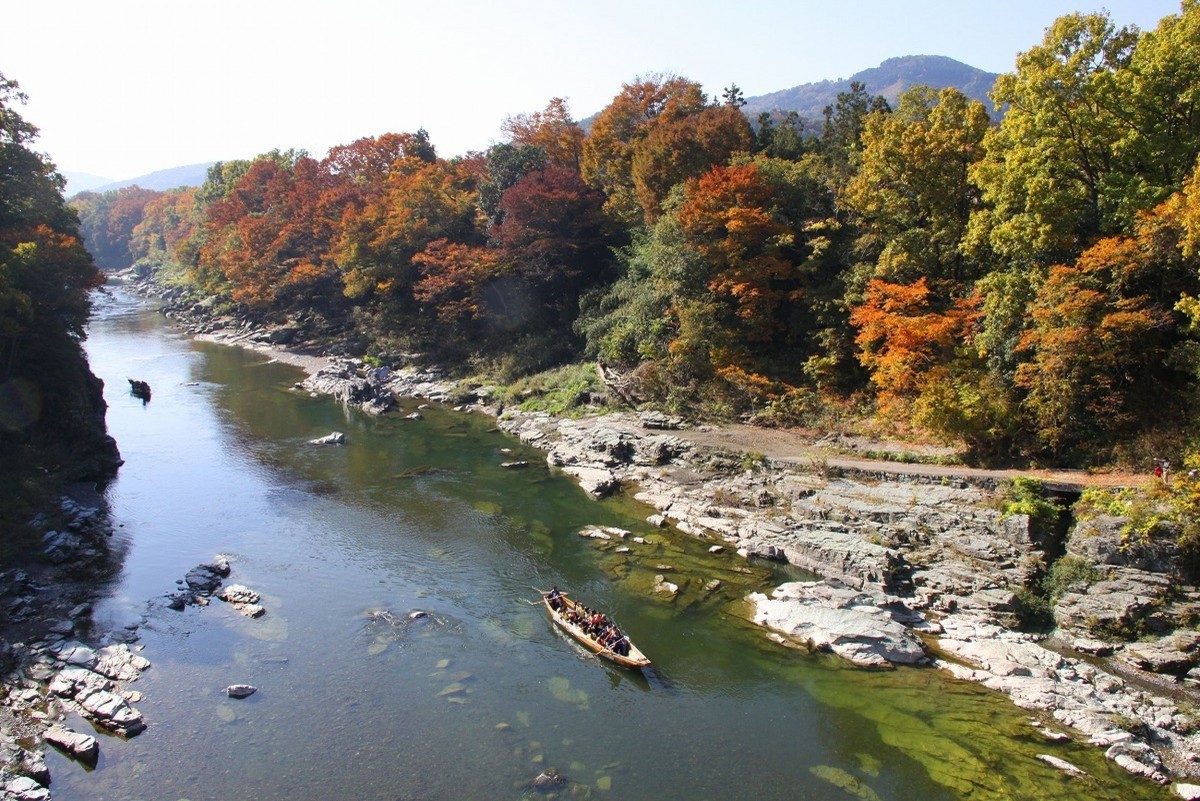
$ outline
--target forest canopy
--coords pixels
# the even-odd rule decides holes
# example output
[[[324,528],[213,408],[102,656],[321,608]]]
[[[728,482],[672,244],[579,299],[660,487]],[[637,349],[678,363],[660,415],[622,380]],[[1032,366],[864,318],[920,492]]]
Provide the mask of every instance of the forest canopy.
[[[821,130],[805,131],[796,116],[761,114],[751,125],[736,85],[713,97],[684,76],[647,74],[623,85],[585,134],[561,98],[506,120],[506,140],[464,157],[442,159],[426,131],[369,136],[331,150],[322,160],[293,150],[215,165],[202,187],[159,193],[133,188],[75,199],[89,246],[104,267],[136,263],[165,281],[218,297],[261,320],[304,325],[311,335],[359,342],[376,357],[404,349],[512,379],[569,362],[598,359],[644,402],[678,410],[779,424],[816,424],[833,410],[872,415],[885,424],[965,444],[979,457],[1089,464],[1183,451],[1193,445],[1200,349],[1200,0],[1186,0],[1152,31],[1116,26],[1106,13],[1062,16],[996,83],[993,110],[953,89],[910,88],[893,107],[856,84],[826,109]]]

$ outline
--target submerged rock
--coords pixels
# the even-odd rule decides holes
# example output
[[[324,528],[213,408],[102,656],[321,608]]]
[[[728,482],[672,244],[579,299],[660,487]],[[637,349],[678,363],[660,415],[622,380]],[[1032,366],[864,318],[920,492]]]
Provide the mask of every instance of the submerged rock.
[[[341,445],[345,444],[345,433],[335,431],[325,436],[309,440],[309,444],[317,446],[336,445]]]
[[[541,791],[550,791],[567,785],[569,781],[566,777],[560,774],[557,770],[551,768],[537,775],[531,782],[531,786],[535,789]]]
[[[1073,776],[1087,776],[1086,772],[1069,762],[1060,758],[1045,754],[1037,754],[1038,759],[1067,774]]]

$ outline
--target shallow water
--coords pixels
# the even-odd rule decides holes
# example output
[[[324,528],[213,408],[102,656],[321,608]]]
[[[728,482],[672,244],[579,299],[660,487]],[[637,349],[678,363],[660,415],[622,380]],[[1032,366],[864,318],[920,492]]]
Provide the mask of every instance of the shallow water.
[[[189,340],[141,302],[119,294],[101,301],[86,344],[95,372],[105,380],[110,429],[127,461],[108,493],[125,553],[122,572],[96,607],[97,629],[148,617],[141,638],[153,666],[135,685],[150,729],[130,741],[103,737],[101,762],[92,772],[50,753],[55,799],[401,799],[422,801],[521,798],[538,772],[552,766],[575,782],[562,798],[700,799],[1127,799],[1168,797],[1164,790],[1128,777],[1093,748],[1045,744],[1008,700],[926,669],[870,673],[776,646],[743,620],[742,597],[791,577],[773,566],[707,553],[705,543],[645,525],[647,509],[626,498],[596,503],[485,417],[430,408],[422,421],[371,418],[290,389],[301,373],[252,352]],[[623,672],[586,655],[525,601],[553,583],[610,612],[656,664],[645,676]],[[234,580],[262,592],[267,616],[249,621],[222,603],[175,613],[146,603],[170,591],[187,570],[219,552],[231,556]],[[652,540],[628,557],[576,533],[588,524],[620,525]],[[1070,779],[1035,759],[1037,753],[1052,753],[1089,771],[1091,779]],[[684,588],[672,603],[650,597],[649,586],[659,571]],[[126,378],[146,379],[154,390],[148,405],[128,395]],[[306,442],[336,429],[347,433],[346,446],[317,448]],[[220,689],[244,681],[260,689],[246,700],[228,700]],[[505,471],[499,462],[527,457],[534,467]],[[702,587],[714,577],[723,584],[707,595]]]

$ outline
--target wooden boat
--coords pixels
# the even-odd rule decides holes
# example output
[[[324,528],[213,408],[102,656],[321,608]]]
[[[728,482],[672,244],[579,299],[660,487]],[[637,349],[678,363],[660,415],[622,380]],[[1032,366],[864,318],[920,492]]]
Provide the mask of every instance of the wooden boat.
[[[570,622],[565,616],[567,612],[573,609],[579,609],[583,606],[565,594],[558,596],[563,603],[562,611],[557,610],[551,606],[548,593],[542,593],[542,602],[552,620],[560,627],[591,652],[620,666],[631,669],[638,669],[650,666],[652,662],[629,640],[629,653],[625,655],[619,654],[601,644],[578,626]]]
[[[130,385],[130,393],[144,402],[149,402],[151,395],[151,390],[149,384],[144,381],[132,379],[127,379]]]

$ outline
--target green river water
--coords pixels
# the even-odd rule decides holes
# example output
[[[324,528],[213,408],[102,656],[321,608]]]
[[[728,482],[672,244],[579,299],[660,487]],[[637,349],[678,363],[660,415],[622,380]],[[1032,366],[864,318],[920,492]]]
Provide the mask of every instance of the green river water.
[[[743,596],[797,576],[775,566],[707,553],[707,544],[643,522],[650,510],[627,498],[594,503],[568,478],[546,470],[543,455],[496,431],[491,419],[433,407],[422,420],[375,419],[290,389],[301,373],[249,351],[192,341],[169,326],[147,304],[117,293],[99,303],[86,344],[94,372],[105,380],[110,426],[126,462],[107,492],[124,554],[121,571],[96,604],[97,627],[116,627],[145,615],[141,643],[153,665],[135,685],[149,729],[131,741],[102,737],[100,764],[90,771],[50,752],[54,797],[61,800],[358,799],[365,801],[459,801],[542,797],[526,786],[540,771],[553,766],[573,782],[559,798],[698,800],[1166,799],[1168,791],[1130,777],[1089,746],[1047,744],[1008,700],[930,669],[870,672],[777,646],[744,620]],[[553,629],[543,611],[523,602],[553,583],[611,614],[656,665],[642,677],[597,661]],[[230,555],[234,581],[261,591],[268,615],[251,621],[220,602],[178,613],[151,604],[191,568],[219,553]],[[581,539],[578,530],[592,524],[619,525],[651,540],[628,557],[612,553],[617,544]],[[674,603],[652,598],[648,588],[660,568],[684,589]],[[1068,759],[1091,775],[1074,780],[1035,759],[1042,752]],[[154,397],[147,406],[127,394],[127,377],[149,381]],[[347,433],[344,447],[313,448],[307,441],[335,430]],[[221,689],[245,681],[260,691],[246,700],[227,699]],[[501,460],[529,458],[529,470],[504,470]],[[707,596],[702,587],[714,577],[723,584]]]

